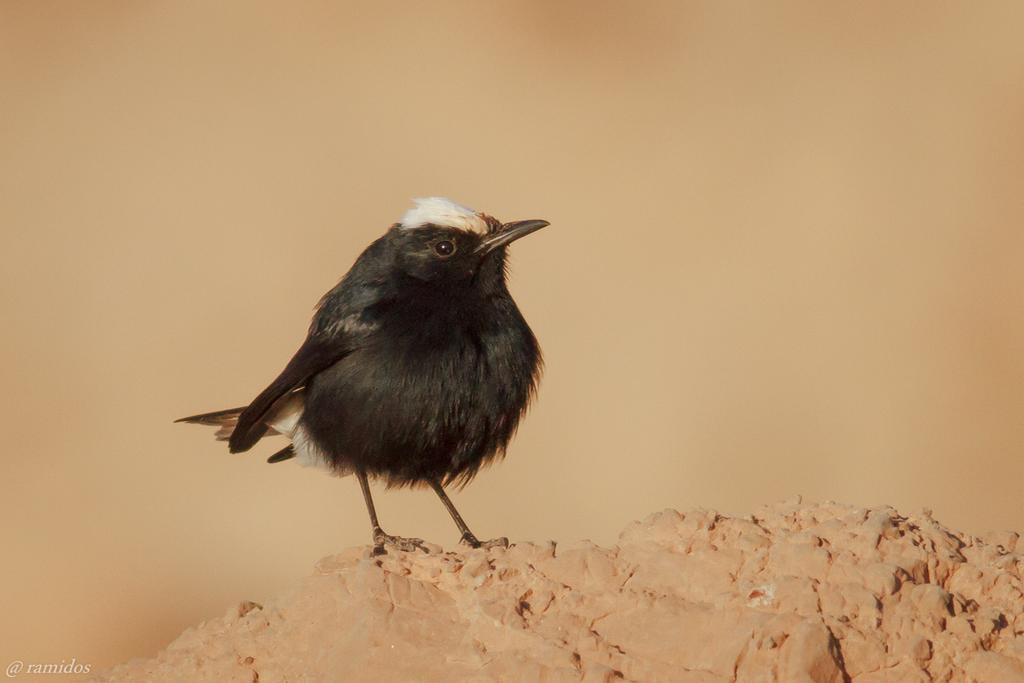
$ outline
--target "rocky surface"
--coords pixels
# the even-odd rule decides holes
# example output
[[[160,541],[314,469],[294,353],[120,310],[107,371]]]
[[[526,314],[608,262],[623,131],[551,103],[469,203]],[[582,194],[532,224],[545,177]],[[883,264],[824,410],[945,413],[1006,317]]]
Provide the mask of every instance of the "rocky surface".
[[[362,547],[320,560],[313,575],[264,606],[244,602],[224,616],[189,629],[154,659],[129,662],[99,676],[106,681],[481,681],[487,680],[755,682],[1024,681],[1024,544],[1014,532],[975,538],[944,528],[926,513],[904,517],[892,509],[793,502],[769,506],[748,517],[727,517],[708,510],[663,511],[626,527],[615,547],[520,543],[508,549],[393,554],[375,559]]]

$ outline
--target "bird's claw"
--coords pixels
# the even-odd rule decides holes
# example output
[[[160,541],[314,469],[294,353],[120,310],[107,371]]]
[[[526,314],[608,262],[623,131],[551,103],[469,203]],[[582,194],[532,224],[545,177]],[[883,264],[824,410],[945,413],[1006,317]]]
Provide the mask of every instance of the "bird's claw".
[[[374,546],[372,554],[376,556],[382,555],[387,553],[386,546],[404,552],[411,552],[419,550],[429,554],[429,550],[425,545],[423,540],[418,538],[408,538],[389,535],[379,530],[374,532],[373,538]]]
[[[471,533],[463,534],[460,544],[466,545],[475,549],[488,549],[496,547],[508,548],[510,544],[507,537],[501,537],[485,541],[480,541]]]

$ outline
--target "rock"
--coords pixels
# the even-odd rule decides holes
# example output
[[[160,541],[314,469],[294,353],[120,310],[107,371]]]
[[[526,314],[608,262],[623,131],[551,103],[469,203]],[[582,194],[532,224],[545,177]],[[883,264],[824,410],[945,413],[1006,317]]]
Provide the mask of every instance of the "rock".
[[[1024,681],[1024,664],[1020,660],[1016,660],[994,652],[979,652],[969,659],[965,667],[967,680],[978,683]]]
[[[844,673],[841,668],[837,644],[832,634],[821,620],[806,620],[797,626],[781,648],[778,671],[780,680],[796,683],[842,683]]]
[[[868,509],[793,500],[764,508],[752,517],[736,518],[705,510],[659,512],[626,527],[615,547],[521,543],[507,549],[416,552],[373,557],[365,547],[320,560],[313,574],[273,600],[238,604],[221,617],[190,628],[153,659],[132,661],[92,677],[104,681],[368,681],[391,680],[426,681],[536,680],[563,681],[669,680],[708,683],[730,681],[843,682],[1024,680],[1024,558],[1017,554],[1019,535],[1007,532],[979,540],[942,527],[927,512],[906,518],[890,507]]]

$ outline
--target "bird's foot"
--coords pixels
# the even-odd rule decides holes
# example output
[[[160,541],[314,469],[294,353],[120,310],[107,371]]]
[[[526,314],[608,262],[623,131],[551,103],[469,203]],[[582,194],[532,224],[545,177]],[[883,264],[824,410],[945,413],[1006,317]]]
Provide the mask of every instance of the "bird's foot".
[[[475,549],[481,548],[486,549],[497,547],[508,548],[510,544],[507,537],[501,537],[485,541],[480,541],[471,533],[464,533],[460,543]]]
[[[429,554],[429,550],[422,539],[393,536],[385,533],[379,529],[375,529],[373,535],[374,546],[372,554],[376,556],[382,555],[387,553],[386,546],[404,552],[412,552],[418,550]]]

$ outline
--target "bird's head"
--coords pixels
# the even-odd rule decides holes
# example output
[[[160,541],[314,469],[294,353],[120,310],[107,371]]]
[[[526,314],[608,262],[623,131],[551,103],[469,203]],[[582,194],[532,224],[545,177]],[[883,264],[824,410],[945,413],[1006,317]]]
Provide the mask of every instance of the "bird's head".
[[[445,198],[433,197],[414,200],[414,205],[389,232],[387,237],[393,252],[395,264],[405,275],[426,282],[477,282],[484,286],[491,284],[491,280],[503,281],[506,248],[508,244],[550,224],[543,220],[526,220],[503,223],[490,216],[465,207]]]

